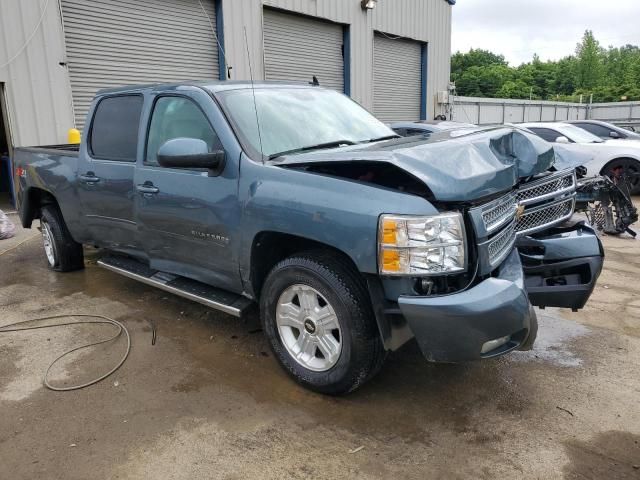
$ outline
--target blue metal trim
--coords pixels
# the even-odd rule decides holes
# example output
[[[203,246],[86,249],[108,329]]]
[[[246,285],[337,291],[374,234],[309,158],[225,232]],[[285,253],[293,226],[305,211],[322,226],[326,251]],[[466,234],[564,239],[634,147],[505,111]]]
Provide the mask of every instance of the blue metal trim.
[[[219,69],[218,75],[220,80],[226,80],[227,76],[226,69],[226,64],[224,52],[224,30],[223,15],[222,0],[215,0],[214,6],[216,17],[216,30],[218,55]]]
[[[456,0],[444,0],[450,5],[454,5],[456,4]]]
[[[351,66],[351,51],[350,28],[348,24],[343,27],[343,72],[344,92],[347,96],[351,96],[351,76],[350,72]]]
[[[420,116],[420,120],[427,120],[427,97],[428,63],[428,43],[423,43],[421,47],[421,93]]]

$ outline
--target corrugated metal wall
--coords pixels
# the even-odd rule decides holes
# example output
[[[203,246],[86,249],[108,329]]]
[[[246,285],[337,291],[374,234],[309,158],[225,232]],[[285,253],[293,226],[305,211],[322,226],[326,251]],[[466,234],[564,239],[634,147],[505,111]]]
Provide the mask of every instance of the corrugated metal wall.
[[[65,60],[65,53],[61,22],[57,0],[0,0],[0,81],[4,86],[13,145],[20,146],[65,143],[68,129],[73,127],[73,114],[71,104],[71,94]],[[18,54],[8,66],[1,66]],[[37,23],[42,15],[42,24]]]
[[[91,102],[97,90],[108,87],[115,87],[123,85],[215,79],[218,75],[218,49],[213,30],[216,24],[214,0],[149,0],[142,2],[131,0],[61,0],[68,60],[74,103],[76,126],[82,129]]]
[[[344,65],[342,53],[343,39],[343,27],[339,24],[319,20],[309,17],[287,13],[277,10],[265,9],[263,21],[264,27],[264,45],[265,79],[306,82],[311,82],[313,76],[317,77],[322,86],[344,92]]]
[[[376,9],[368,11],[362,10],[360,0],[223,0],[225,44],[228,64],[232,66],[232,79],[249,79],[249,71],[243,30],[246,26],[254,78],[264,78],[264,62],[262,42],[262,5],[322,18],[349,26],[351,46],[351,97],[370,110],[373,106],[373,35],[376,30],[394,36],[401,36],[428,43],[427,113],[429,118],[433,117],[436,106],[435,98],[438,91],[446,89],[449,81],[451,41],[451,6],[443,0],[379,0]]]
[[[376,117],[385,122],[402,121],[420,121],[421,84],[422,72],[422,45],[418,42],[375,34],[374,39],[374,66],[373,85],[374,95],[373,112]]]
[[[455,97],[453,105],[453,118],[457,121],[483,125],[489,125],[509,123],[574,120],[587,118],[587,105],[562,102],[520,100],[467,97]]]
[[[245,26],[255,79],[264,79],[263,22],[263,7],[267,6],[318,17],[349,26],[351,47],[351,97],[369,109],[373,108],[373,36],[375,31],[411,38],[428,44],[427,115],[432,118],[436,107],[435,98],[437,91],[445,89],[449,80],[450,55],[451,6],[443,0],[380,0],[373,11],[363,11],[358,0],[222,0],[222,5],[227,65],[232,67],[231,79],[249,79],[249,67],[244,34]],[[0,0],[0,66],[21,47],[35,28],[43,8],[47,3],[47,11],[41,25],[22,54],[7,67],[0,69],[0,81],[6,84],[7,99],[15,145],[61,143],[66,140],[66,132],[74,123],[69,75],[65,64],[67,60],[58,0]],[[148,2],[126,1],[134,7],[139,9]],[[162,0],[167,5],[188,0]],[[218,78],[217,72],[210,72],[209,78]],[[216,45],[212,45],[212,56]]]

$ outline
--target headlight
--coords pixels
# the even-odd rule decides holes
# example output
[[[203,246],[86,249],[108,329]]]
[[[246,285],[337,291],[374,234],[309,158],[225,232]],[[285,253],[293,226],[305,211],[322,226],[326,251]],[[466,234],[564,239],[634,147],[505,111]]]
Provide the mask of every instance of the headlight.
[[[390,275],[438,275],[466,271],[466,256],[464,223],[460,213],[455,212],[431,216],[420,217],[391,215],[382,215],[379,220],[378,244],[379,248],[379,270],[381,274]]]

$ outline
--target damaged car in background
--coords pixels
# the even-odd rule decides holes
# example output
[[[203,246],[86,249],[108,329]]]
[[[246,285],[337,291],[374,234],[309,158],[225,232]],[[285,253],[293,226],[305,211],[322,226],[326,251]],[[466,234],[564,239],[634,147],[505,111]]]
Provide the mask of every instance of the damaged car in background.
[[[530,349],[538,332],[534,305],[581,309],[589,298],[602,267],[603,249],[593,230],[582,222],[571,222],[576,200],[575,168],[553,170],[556,154],[551,146],[534,135],[508,127],[454,134],[447,131],[429,137],[402,138],[346,96],[317,86],[275,83],[222,82],[131,87],[100,91],[92,103],[81,147],[59,146],[16,149],[16,180],[21,221],[28,228],[40,218],[47,263],[56,272],[83,268],[83,244],[96,245],[105,251],[98,264],[115,272],[239,317],[258,304],[264,332],[281,366],[303,386],[327,394],[345,394],[361,386],[379,371],[387,353],[415,338],[427,361],[460,362],[493,357],[518,349]]]

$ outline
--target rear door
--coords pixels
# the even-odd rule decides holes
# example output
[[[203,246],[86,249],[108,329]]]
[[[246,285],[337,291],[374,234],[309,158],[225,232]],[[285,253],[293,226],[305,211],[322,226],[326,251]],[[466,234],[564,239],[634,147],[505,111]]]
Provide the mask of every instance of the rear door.
[[[92,241],[98,245],[124,251],[137,250],[137,228],[134,216],[134,201],[136,192],[133,184],[139,134],[139,125],[143,104],[143,96],[139,94],[128,94],[102,97],[96,105],[87,138],[82,147],[78,165],[78,197],[87,231]]]
[[[222,119],[212,99],[200,89],[185,89],[179,93],[160,94],[154,98],[151,108],[145,152],[136,172],[137,204],[137,219],[140,231],[140,240],[149,259],[152,268],[188,277],[229,290],[241,290],[237,257],[240,211],[237,199],[239,150],[223,145],[210,117],[213,110]],[[225,150],[227,157],[224,169],[219,176],[210,176],[210,171],[199,169],[162,168],[157,161],[157,150],[167,141],[176,138],[196,138],[206,142],[210,151]]]

